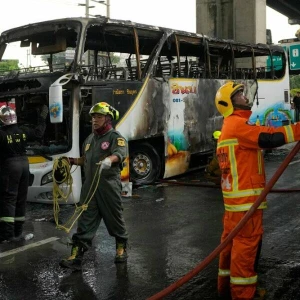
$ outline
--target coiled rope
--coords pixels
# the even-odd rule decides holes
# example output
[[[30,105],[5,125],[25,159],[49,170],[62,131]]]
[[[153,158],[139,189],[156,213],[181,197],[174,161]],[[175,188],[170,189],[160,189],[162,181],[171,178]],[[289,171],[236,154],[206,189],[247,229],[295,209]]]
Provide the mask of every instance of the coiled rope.
[[[96,191],[99,184],[102,170],[101,164],[96,164],[98,165],[92,182],[88,193],[86,197],[83,202],[79,205],[75,204],[75,209],[73,215],[69,218],[65,224],[59,224],[60,202],[63,201],[67,203],[69,197],[72,193],[72,186],[73,182],[72,173],[76,170],[78,166],[77,165],[75,169],[71,174],[71,166],[68,157],[61,157],[54,160],[52,175],[53,179],[53,210],[55,223],[57,228],[63,230],[68,234],[73,227],[75,223],[84,211],[87,210],[89,202],[91,201]],[[59,174],[60,176],[56,175]]]

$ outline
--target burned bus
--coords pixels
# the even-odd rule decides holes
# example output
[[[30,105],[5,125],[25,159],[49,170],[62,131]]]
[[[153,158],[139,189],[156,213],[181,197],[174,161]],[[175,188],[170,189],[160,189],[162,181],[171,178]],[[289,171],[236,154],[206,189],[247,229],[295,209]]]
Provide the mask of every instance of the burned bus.
[[[120,119],[115,125],[118,131],[128,140],[129,152],[121,174],[122,180],[136,184],[150,184],[161,178],[167,178],[187,172],[203,163],[203,157],[212,152],[213,146],[211,138],[213,131],[221,129],[222,117],[215,108],[214,99],[216,90],[228,80],[237,80],[245,84],[247,90],[256,98],[253,116],[260,119],[260,123],[267,125],[269,111],[276,112],[276,122],[289,123],[290,119],[287,105],[289,100],[289,83],[284,50],[280,47],[261,44],[254,45],[212,38],[204,35],[126,21],[101,18],[70,18],[41,22],[4,31],[0,38],[0,61],[18,60],[17,67],[8,69],[0,69],[0,102],[15,104],[19,125],[36,126],[36,109],[44,104],[50,105],[46,133],[42,139],[28,144],[27,153],[29,159],[31,177],[28,201],[52,202],[52,173],[53,159],[63,156],[80,157],[83,140],[91,133],[91,121],[88,113],[91,106],[100,101],[107,102],[120,111]],[[73,187],[72,202],[79,201],[82,174],[78,167],[73,173]],[[258,93],[251,88],[258,82]]]

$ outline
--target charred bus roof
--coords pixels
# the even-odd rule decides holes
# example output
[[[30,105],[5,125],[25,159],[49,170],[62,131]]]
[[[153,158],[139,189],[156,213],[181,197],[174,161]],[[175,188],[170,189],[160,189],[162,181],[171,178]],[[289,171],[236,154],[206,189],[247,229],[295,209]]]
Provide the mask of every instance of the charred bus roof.
[[[209,37],[205,35],[150,25],[137,23],[130,21],[109,19],[105,17],[97,18],[69,18],[52,20],[30,24],[5,31],[0,35],[0,61],[5,57],[19,58],[20,56],[14,53],[6,56],[6,52],[9,47],[14,50],[16,45],[28,60],[28,54],[38,58],[37,62],[43,65],[29,65],[25,67],[19,62],[15,69],[0,70],[0,98],[19,95],[28,92],[34,93],[38,92],[47,93],[49,86],[58,78],[67,73],[76,73],[82,77],[85,73],[89,75],[86,80],[96,80],[100,82],[106,80],[108,75],[117,74],[111,62],[109,66],[97,65],[98,61],[94,59],[91,63],[83,60],[83,56],[90,50],[97,57],[98,53],[107,58],[119,52],[128,55],[125,59],[127,65],[123,65],[116,69],[122,73],[119,78],[127,80],[140,80],[144,78],[150,68],[151,60],[156,55],[158,60],[164,56],[168,59],[168,69],[171,73],[171,62],[174,57],[193,57],[205,65],[205,72],[198,63],[199,71],[203,78],[210,77],[212,69],[218,62],[218,56],[232,65],[235,58],[252,58],[260,56],[267,57],[277,55],[285,57],[284,49],[279,46],[271,46],[264,44],[251,44]],[[139,57],[141,54],[152,58],[144,57],[140,64],[131,65],[132,56]],[[155,54],[160,48],[158,56]],[[67,61],[68,54],[71,58]],[[177,63],[179,68],[180,58]]]
[[[243,53],[245,49],[254,48],[255,50],[254,56],[265,55],[267,51],[276,52],[282,52],[282,48],[275,46],[271,46],[264,44],[254,44],[242,43],[231,40],[213,38],[205,35],[144,24],[132,22],[133,21],[109,19],[102,17],[97,18],[67,18],[34,23],[12,29],[2,32],[0,39],[0,44],[21,40],[25,44],[31,42],[36,42],[42,44],[47,44],[54,39],[54,35],[64,35],[66,38],[66,45],[72,47],[76,46],[76,36],[84,26],[90,26],[88,44],[91,50],[106,51],[116,51],[125,52],[127,47],[131,46],[132,40],[126,37],[132,36],[132,28],[136,29],[139,38],[145,46],[141,49],[141,54],[150,54],[148,53],[143,53],[143,49],[148,49],[147,42],[149,45],[160,36],[165,33],[168,35],[175,34],[183,44],[184,41],[193,42],[200,45],[206,43],[217,48],[230,48],[240,53],[239,57],[243,57]],[[101,43],[92,42],[98,39],[101,33],[105,35],[105,43]],[[118,43],[114,38],[114,43],[110,43],[111,39],[117,35],[120,38]],[[184,46],[180,50],[184,53]],[[153,49],[153,47],[148,48]]]

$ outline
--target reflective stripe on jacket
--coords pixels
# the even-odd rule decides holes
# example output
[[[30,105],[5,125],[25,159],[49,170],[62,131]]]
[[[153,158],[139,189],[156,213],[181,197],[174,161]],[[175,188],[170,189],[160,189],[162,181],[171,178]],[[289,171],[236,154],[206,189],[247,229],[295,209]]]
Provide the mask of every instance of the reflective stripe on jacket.
[[[265,173],[264,162],[261,145],[266,145],[270,148],[293,142],[300,139],[300,124],[284,126],[277,128],[247,124],[252,111],[235,110],[233,114],[226,118],[225,117],[221,133],[217,146],[217,155],[222,174],[221,183],[224,201],[225,210],[234,212],[241,211],[247,211],[252,205],[264,189],[266,180]],[[267,207],[266,201],[263,201],[258,209],[263,209]]]

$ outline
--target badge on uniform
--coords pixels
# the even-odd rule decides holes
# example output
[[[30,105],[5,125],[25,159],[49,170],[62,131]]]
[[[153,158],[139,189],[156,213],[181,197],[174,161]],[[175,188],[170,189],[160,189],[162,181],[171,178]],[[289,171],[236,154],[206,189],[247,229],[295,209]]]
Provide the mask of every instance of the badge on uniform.
[[[102,142],[101,145],[101,149],[104,150],[108,149],[110,144],[110,143],[106,141],[107,142]]]
[[[85,148],[85,152],[89,150],[90,146],[90,144],[86,144]]]
[[[117,142],[118,146],[125,146],[125,140],[122,138],[117,138]]]

